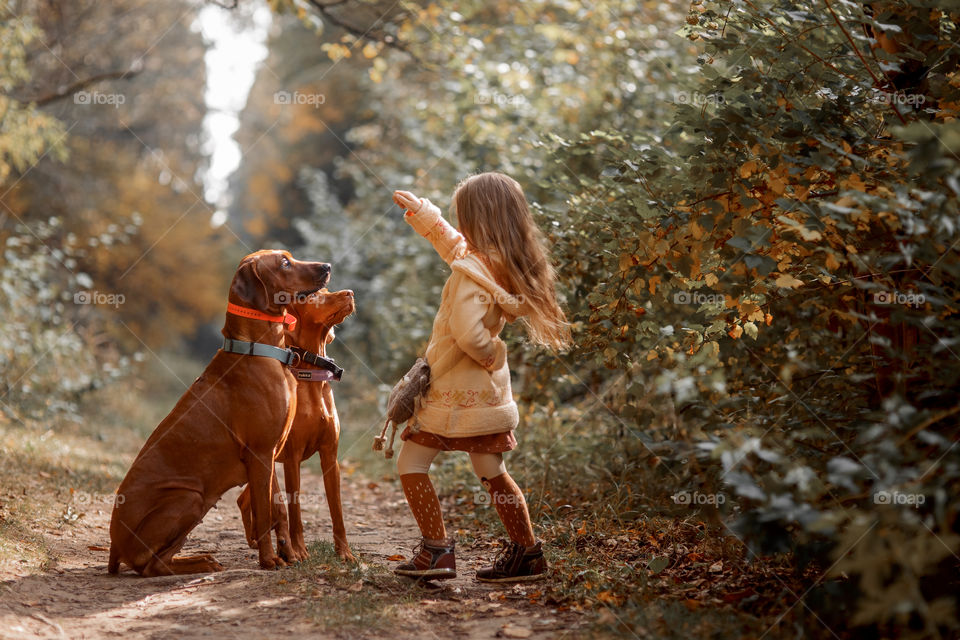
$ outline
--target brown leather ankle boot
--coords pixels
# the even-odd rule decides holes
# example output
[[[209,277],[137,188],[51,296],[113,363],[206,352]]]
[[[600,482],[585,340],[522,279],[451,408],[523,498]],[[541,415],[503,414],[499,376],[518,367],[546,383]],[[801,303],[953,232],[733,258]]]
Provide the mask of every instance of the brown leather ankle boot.
[[[429,540],[424,537],[414,551],[414,555],[411,560],[397,566],[394,570],[394,574],[415,578],[438,579],[448,579],[456,577],[455,549],[455,542],[452,537],[445,540]]]
[[[488,566],[477,570],[476,577],[478,581],[503,583],[536,581],[546,577],[547,569],[547,564],[542,551],[542,541],[537,541],[533,547],[526,547],[516,542],[501,540],[502,547],[496,557],[492,566]]]

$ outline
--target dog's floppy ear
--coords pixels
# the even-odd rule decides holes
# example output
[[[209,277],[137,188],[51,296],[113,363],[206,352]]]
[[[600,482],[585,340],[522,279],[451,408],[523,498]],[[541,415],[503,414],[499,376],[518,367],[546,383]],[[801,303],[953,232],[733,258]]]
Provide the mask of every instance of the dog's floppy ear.
[[[249,259],[242,263],[238,269],[231,284],[230,292],[244,305],[257,310],[264,310],[268,307],[267,289],[258,272],[256,259]]]

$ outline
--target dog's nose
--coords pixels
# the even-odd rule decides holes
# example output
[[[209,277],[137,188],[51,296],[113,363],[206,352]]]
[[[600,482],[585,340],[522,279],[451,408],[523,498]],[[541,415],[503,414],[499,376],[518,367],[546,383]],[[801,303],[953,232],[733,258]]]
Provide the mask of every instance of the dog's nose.
[[[350,290],[344,290],[343,293],[350,297],[354,297],[354,291]]]
[[[326,281],[329,277],[331,273],[332,269],[330,263],[319,263],[319,265],[316,269],[315,274],[315,278],[319,281]]]

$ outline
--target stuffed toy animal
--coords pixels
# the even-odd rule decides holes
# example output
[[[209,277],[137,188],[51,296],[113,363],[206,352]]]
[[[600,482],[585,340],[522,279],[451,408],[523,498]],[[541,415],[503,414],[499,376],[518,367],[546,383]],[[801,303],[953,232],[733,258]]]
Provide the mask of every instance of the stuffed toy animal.
[[[393,457],[394,452],[393,445],[398,425],[405,422],[415,434],[420,429],[416,419],[416,415],[429,388],[430,382],[430,368],[425,358],[418,358],[412,367],[392,389],[387,405],[387,418],[380,435],[376,437],[373,446],[373,451],[384,451],[385,458],[389,459]],[[388,446],[387,447],[386,434],[388,427],[392,429]]]

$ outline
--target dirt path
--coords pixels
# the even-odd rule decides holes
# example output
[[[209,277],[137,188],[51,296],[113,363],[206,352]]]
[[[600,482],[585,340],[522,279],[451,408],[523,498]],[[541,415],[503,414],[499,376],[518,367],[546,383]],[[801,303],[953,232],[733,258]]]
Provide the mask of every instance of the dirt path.
[[[207,575],[143,579],[129,572],[113,577],[106,573],[109,509],[91,509],[72,526],[43,533],[57,561],[44,573],[22,576],[0,575],[0,638],[247,638],[388,637],[394,640],[410,638],[580,637],[581,616],[538,601],[536,584],[512,589],[494,588],[473,581],[473,570],[493,554],[488,535],[458,548],[458,577],[433,590],[390,575],[390,557],[400,551],[410,554],[416,528],[399,491],[390,483],[375,484],[356,476],[345,480],[343,491],[349,541],[362,560],[360,567],[341,566],[314,544],[312,551],[323,558],[310,560],[305,565],[267,573],[256,568],[256,552],[246,547],[235,501],[238,490],[231,490],[190,537],[182,553],[212,552],[227,570]],[[326,503],[317,492],[322,485],[319,476],[305,472],[303,507],[308,541],[331,539]]]

